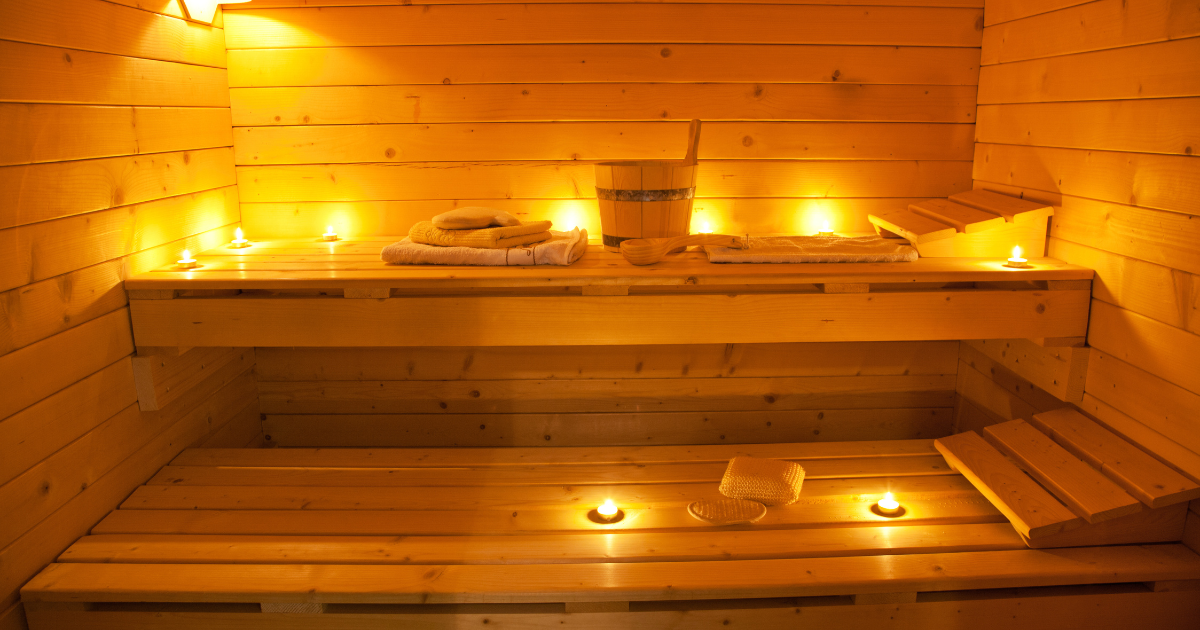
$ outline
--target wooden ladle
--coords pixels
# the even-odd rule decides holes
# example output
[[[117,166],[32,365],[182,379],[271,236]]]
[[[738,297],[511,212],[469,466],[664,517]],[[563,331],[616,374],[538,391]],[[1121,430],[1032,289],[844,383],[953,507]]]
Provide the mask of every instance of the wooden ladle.
[[[673,251],[680,251],[689,246],[698,245],[708,245],[721,246],[741,249],[745,247],[745,240],[741,237],[728,235],[706,234],[697,234],[666,238],[632,239],[620,242],[620,253],[631,264],[641,266],[657,263],[669,253]]]

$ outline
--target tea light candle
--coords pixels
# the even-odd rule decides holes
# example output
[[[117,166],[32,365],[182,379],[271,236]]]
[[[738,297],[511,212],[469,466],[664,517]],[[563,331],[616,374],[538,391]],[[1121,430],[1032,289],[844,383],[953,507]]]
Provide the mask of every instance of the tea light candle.
[[[1021,257],[1022,251],[1020,246],[1014,246],[1012,253],[1012,257],[1009,258],[1005,264],[1006,267],[1015,268],[1026,268],[1030,266],[1028,263],[1027,259]]]
[[[820,231],[818,232],[817,236],[829,237],[833,236],[833,232],[829,221],[825,220]]]
[[[245,248],[251,246],[248,240],[244,238],[242,229],[240,227],[235,229],[235,239],[231,240],[231,248]]]
[[[333,226],[328,226],[326,231],[323,235],[323,239],[326,241],[335,241],[339,240],[337,233],[333,231]]]
[[[608,524],[618,522],[624,518],[624,512],[618,508],[611,499],[607,499],[604,503],[589,512],[588,517],[594,522],[601,524]]]
[[[181,269],[192,269],[198,267],[198,261],[192,257],[189,251],[185,249],[182,253],[181,259],[176,262],[175,267]]]
[[[890,517],[898,516],[903,512],[903,508],[895,498],[891,492],[887,492],[884,497],[875,504],[874,509],[879,515]]]

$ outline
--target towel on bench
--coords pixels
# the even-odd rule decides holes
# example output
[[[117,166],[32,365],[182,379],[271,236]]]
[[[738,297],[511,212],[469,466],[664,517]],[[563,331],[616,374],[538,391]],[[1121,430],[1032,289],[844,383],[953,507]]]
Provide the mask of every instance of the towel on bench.
[[[486,265],[491,266],[548,265],[568,265],[576,261],[585,253],[588,242],[587,230],[576,228],[570,232],[550,231],[550,240],[529,246],[504,249],[484,249],[469,247],[453,247],[429,245],[415,242],[409,237],[385,247],[380,255],[384,262],[396,264]]]
[[[706,246],[705,250],[711,263],[808,263],[831,262],[910,262],[918,259],[917,250],[903,241],[897,243],[874,236],[850,237],[826,236],[784,236],[780,237],[755,237],[749,239],[747,249],[738,249],[716,246]]]
[[[497,227],[478,229],[444,229],[435,227],[431,221],[422,221],[410,228],[409,237],[413,242],[439,246],[496,249],[525,246],[550,239],[551,221],[536,221],[514,226]]]

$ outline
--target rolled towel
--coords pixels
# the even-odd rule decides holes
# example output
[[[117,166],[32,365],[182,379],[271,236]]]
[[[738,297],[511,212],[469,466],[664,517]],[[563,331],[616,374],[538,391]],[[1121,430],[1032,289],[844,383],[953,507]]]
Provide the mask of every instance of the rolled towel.
[[[499,227],[469,230],[459,229],[448,230],[436,227],[429,221],[422,221],[410,228],[409,237],[413,242],[439,246],[493,249],[501,249],[524,246],[551,239],[549,229],[553,223],[549,221],[537,221],[515,226]]]
[[[587,231],[577,228],[569,232],[552,231],[550,240],[529,246],[500,249],[436,246],[413,242],[410,237],[387,246],[382,250],[381,258],[385,263],[400,264],[482,265],[487,266],[554,265],[569,265],[579,259],[586,251],[588,240]]]

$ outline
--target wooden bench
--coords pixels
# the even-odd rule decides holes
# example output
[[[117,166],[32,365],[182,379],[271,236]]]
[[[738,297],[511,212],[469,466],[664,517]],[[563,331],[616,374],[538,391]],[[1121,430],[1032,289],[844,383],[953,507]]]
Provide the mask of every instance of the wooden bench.
[[[931,258],[909,263],[831,264],[709,264],[702,252],[688,252],[652,266],[636,267],[594,245],[581,261],[569,267],[461,267],[385,265],[378,252],[395,237],[326,242],[316,239],[257,242],[247,249],[216,248],[198,255],[199,269],[182,271],[167,268],[127,278],[135,340],[139,347],[440,346],[494,346],[994,339],[1080,340],[1085,335],[1093,271],[1052,259],[1033,259],[1030,269],[1009,269],[998,259]]]
[[[1200,614],[1200,598],[1188,591],[1200,577],[1200,557],[1180,543],[1030,550],[999,510],[948,465],[929,439],[908,441],[724,446],[423,449],[190,449],[181,454],[22,590],[31,628],[446,628],[499,623],[499,627],[784,627],[802,623],[850,627],[877,624],[903,628],[959,627],[968,620],[972,628],[1136,627],[1185,628]],[[740,454],[793,459],[808,471],[799,503],[773,508],[755,525],[713,527],[690,517],[684,507],[694,499],[717,497],[717,485],[729,457]],[[585,514],[609,497],[627,513],[618,524],[596,525]],[[908,511],[895,520],[878,516],[869,508],[886,491],[893,491]]]

